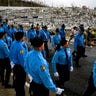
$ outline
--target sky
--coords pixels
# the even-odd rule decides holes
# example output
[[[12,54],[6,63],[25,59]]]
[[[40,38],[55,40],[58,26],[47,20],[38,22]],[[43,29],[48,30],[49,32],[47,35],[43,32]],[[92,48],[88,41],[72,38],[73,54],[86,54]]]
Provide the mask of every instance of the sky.
[[[34,1],[39,2],[37,1],[42,2],[43,2],[48,5],[50,6],[61,7],[59,6],[65,7],[69,7],[73,5],[79,7],[83,7],[81,6],[85,5],[90,8],[93,9],[95,6],[96,8],[96,0],[27,0],[30,1]]]

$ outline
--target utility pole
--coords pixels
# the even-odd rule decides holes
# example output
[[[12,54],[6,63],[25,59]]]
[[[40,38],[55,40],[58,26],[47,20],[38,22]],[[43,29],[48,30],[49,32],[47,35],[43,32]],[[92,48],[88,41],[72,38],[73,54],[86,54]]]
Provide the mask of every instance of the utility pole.
[[[31,8],[32,6],[32,0],[31,1]]]
[[[10,5],[10,0],[8,0],[8,8]]]

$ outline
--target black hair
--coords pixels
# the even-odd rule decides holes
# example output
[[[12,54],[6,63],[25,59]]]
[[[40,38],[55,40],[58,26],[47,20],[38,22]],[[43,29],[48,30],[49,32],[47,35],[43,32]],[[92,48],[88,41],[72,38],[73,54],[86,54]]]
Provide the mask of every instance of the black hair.
[[[31,45],[34,47],[41,47],[43,43],[43,41],[42,37],[36,37],[30,40],[31,41]]]
[[[85,31],[84,26],[82,23],[79,27],[80,31],[80,32],[84,32]]]
[[[62,39],[60,43],[62,47],[63,46],[68,42],[66,39]]]
[[[59,32],[59,28],[56,28],[56,32]]]
[[[75,26],[73,27],[74,31],[77,27]]]
[[[61,24],[63,25],[61,27],[65,28],[65,24]]]
[[[47,26],[45,24],[44,28],[47,29]]]
[[[5,32],[0,32],[0,39],[4,36]]]
[[[31,28],[35,28],[35,27],[32,23]]]
[[[15,38],[18,42],[24,35],[24,32],[16,32],[15,34]]]

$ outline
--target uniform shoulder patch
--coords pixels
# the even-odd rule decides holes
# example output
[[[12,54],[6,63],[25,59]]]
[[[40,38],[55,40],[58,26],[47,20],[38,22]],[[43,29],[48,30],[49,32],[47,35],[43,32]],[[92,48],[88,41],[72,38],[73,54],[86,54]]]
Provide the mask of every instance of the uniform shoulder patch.
[[[43,66],[40,66],[42,71],[44,71],[46,69],[45,66],[41,65]]]
[[[20,50],[20,54],[23,54],[24,52],[24,50]]]

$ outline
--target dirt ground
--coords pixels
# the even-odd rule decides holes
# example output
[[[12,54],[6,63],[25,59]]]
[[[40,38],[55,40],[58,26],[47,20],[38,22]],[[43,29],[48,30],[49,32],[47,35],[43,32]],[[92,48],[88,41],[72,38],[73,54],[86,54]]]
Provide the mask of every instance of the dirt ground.
[[[91,70],[93,66],[94,60],[96,60],[96,51],[95,53],[96,49],[96,46],[92,47],[94,48],[86,47],[86,54],[89,56],[85,58],[81,58],[80,61],[81,68],[80,68],[77,70],[74,66],[74,70],[71,74],[71,78],[70,81],[66,83],[66,87],[70,89],[72,91],[76,93],[78,93],[78,95],[82,96],[83,92],[85,91],[88,84],[87,82],[91,72]],[[96,93],[95,93],[91,96],[96,96]]]

